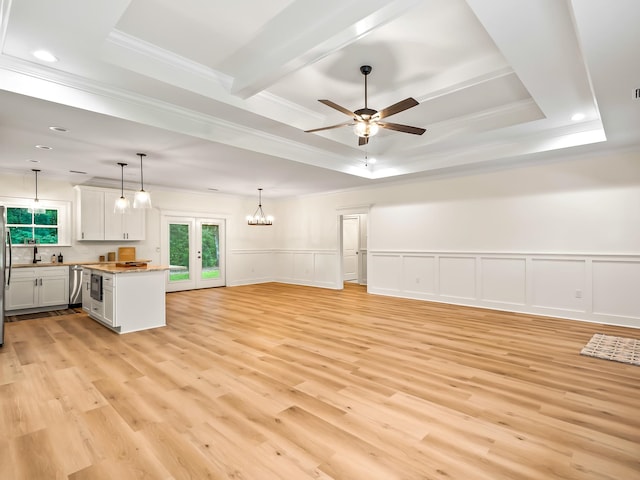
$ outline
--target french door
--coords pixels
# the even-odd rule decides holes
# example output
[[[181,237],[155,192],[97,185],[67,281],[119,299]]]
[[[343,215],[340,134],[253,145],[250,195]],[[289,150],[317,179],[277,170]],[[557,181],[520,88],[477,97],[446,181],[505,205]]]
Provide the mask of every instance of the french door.
[[[167,278],[167,291],[176,291],[225,286],[225,247],[224,220],[208,218],[164,216],[163,221],[163,227],[164,231],[163,240],[164,261],[170,266],[169,274]]]

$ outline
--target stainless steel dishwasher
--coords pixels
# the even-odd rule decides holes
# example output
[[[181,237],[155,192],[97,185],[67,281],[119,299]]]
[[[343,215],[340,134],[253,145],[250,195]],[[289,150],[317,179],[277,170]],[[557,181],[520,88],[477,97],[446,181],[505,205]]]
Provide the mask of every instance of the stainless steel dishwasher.
[[[82,305],[82,285],[83,267],[80,265],[71,265],[69,268],[69,307],[77,307]]]

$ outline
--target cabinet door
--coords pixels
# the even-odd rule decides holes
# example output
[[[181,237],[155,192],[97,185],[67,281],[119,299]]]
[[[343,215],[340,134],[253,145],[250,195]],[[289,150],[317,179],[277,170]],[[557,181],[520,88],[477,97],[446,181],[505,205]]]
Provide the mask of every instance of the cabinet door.
[[[114,301],[115,301],[113,289],[106,289],[105,287],[103,294],[103,306],[104,304],[103,318],[104,322],[112,326],[116,326],[115,315]]]
[[[103,315],[104,311],[103,306],[103,302],[100,302],[92,299],[91,303],[91,307],[90,316],[91,316],[101,321],[103,320]]]
[[[64,275],[58,275],[60,276],[42,277],[39,280],[39,306],[55,306],[68,304],[69,295],[68,282],[68,276]]]
[[[145,209],[134,209],[132,208],[129,214],[122,215],[123,221],[123,233],[126,240],[145,240]]]
[[[91,310],[91,303],[92,299],[90,295],[90,271],[85,269],[83,272],[83,277],[82,286],[83,290],[82,295],[82,307],[85,312],[89,313]]]
[[[123,217],[130,215],[129,213],[124,214],[120,213],[115,213],[114,210],[115,201],[120,197],[120,191],[104,192],[104,222],[105,226],[104,237],[105,240],[113,240],[117,241],[121,240],[125,240],[123,229]]]
[[[6,290],[5,308],[7,311],[20,309],[33,308],[37,306],[38,294],[37,278],[33,277],[27,278],[12,278],[10,286],[8,290]]]
[[[79,217],[78,240],[104,240],[104,192],[92,190],[80,190],[77,197],[79,205]]]

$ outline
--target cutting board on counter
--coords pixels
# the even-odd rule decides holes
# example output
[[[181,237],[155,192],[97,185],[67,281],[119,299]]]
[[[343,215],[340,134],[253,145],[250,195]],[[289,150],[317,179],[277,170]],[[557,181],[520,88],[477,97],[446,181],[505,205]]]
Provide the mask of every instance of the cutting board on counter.
[[[118,261],[123,262],[132,262],[136,261],[136,247],[118,247]]]

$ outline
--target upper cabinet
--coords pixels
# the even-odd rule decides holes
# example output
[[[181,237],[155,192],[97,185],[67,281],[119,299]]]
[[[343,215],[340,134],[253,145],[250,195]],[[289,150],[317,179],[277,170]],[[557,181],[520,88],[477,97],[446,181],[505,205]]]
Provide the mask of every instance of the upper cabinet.
[[[75,187],[76,217],[76,240],[132,241],[145,240],[145,211],[141,209],[130,209],[129,213],[124,214],[114,213],[114,206],[116,199],[120,197],[120,191],[116,190],[87,187]],[[129,199],[133,197],[132,193],[124,192]]]
[[[105,224],[104,237],[105,240],[144,240],[145,236],[145,210],[130,208],[129,212],[124,214],[114,212],[115,201],[120,197],[121,193],[118,191],[112,191],[105,192],[104,199],[105,206],[104,213],[104,226]],[[125,195],[132,200],[133,194],[125,193]]]

